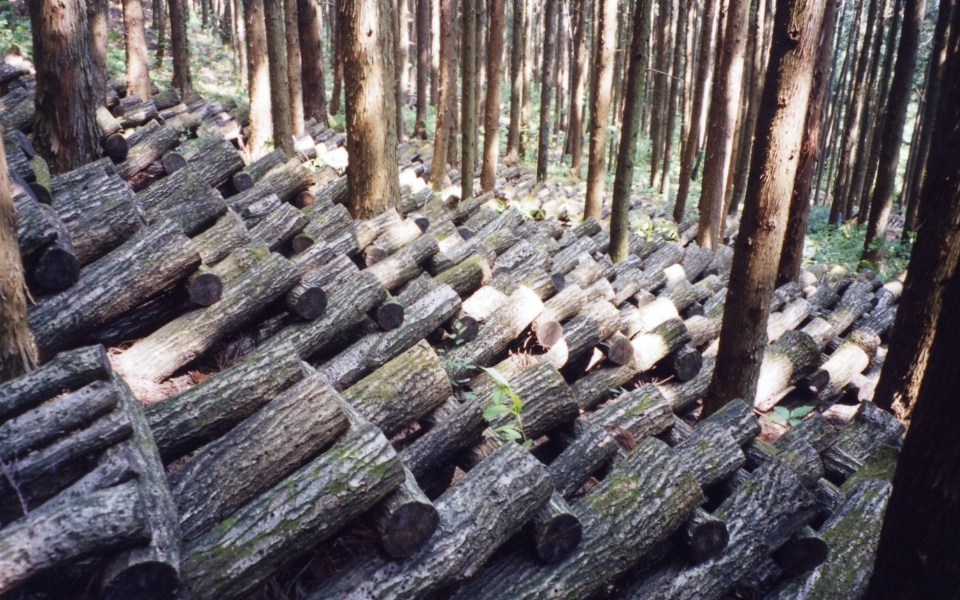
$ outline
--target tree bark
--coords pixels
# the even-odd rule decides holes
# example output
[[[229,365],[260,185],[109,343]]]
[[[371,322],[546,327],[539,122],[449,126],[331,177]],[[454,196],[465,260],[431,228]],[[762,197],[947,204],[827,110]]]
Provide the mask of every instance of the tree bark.
[[[32,26],[37,87],[35,97],[36,113],[33,124],[33,142],[37,152],[46,160],[53,174],[69,171],[94,160],[99,154],[99,131],[96,121],[96,108],[103,100],[95,96],[96,75],[90,59],[89,36],[85,7],[82,0],[69,0],[64,2],[46,1],[30,2],[29,7]]]
[[[481,176],[481,190],[485,192],[493,190],[499,157],[500,106],[505,28],[505,0],[491,0],[489,10],[489,39],[487,47],[487,71],[484,130],[484,152]]]
[[[258,159],[269,153],[268,144],[273,128],[270,108],[271,98],[269,67],[267,53],[267,36],[264,15],[264,0],[243,0],[244,24],[248,62],[249,130],[247,142],[247,151],[252,159]],[[176,3],[184,0],[171,0]]]
[[[105,0],[86,0],[86,6],[89,40],[89,54],[92,71],[93,87],[93,97],[99,102],[106,102],[107,90],[107,52],[109,25],[108,19],[109,3]],[[162,55],[163,26],[158,27],[158,55]],[[162,26],[165,17],[161,11],[155,17]]]
[[[266,35],[266,47],[269,66],[270,96],[270,106],[272,125],[272,139],[274,147],[281,149],[289,157],[294,157],[293,126],[291,107],[290,86],[287,56],[287,40],[284,30],[284,0],[263,0],[263,11]]]
[[[145,101],[150,100],[151,96],[151,84],[149,78],[149,73],[146,38],[142,4],[140,0],[123,0],[123,15],[125,38],[127,95],[135,94]]]
[[[478,2],[483,0],[463,0],[461,11],[460,47],[461,68],[460,126],[461,136],[461,200],[474,197],[473,188],[475,170],[477,141],[476,137],[477,99],[477,79],[478,75],[477,54],[477,22]]]
[[[303,110],[305,119],[315,119],[317,123],[325,127],[329,126],[323,59],[321,24],[321,12],[316,0],[297,0],[297,24],[300,44]]]
[[[438,19],[440,23],[439,48],[439,71],[437,115],[433,157],[430,176],[431,187],[436,191],[443,189],[449,148],[456,145],[455,130],[456,117],[452,108],[455,91],[455,58],[454,41],[452,32],[456,11],[453,0],[439,0]]]
[[[619,262],[628,256],[629,213],[631,192],[642,109],[642,99],[645,79],[649,36],[649,8],[645,3],[638,0],[633,18],[633,34],[630,51],[625,93],[625,100],[614,185],[610,226],[610,244],[609,255],[614,262]]]
[[[299,26],[298,0],[283,0],[284,18],[284,28],[286,44],[286,57],[288,92],[290,103],[290,115],[292,134],[298,136],[304,135],[305,103],[303,89],[301,45],[300,41]]]
[[[738,236],[713,380],[705,401],[703,415],[709,415],[734,398],[754,399],[757,394],[757,382],[766,341],[766,330],[770,301],[783,242],[790,193],[793,189],[813,75],[813,67],[820,38],[823,8],[823,0],[813,0],[779,5],[774,22],[774,43],[758,116],[757,133],[740,232]],[[718,198],[722,207],[722,192]]]
[[[381,45],[381,38],[388,39],[383,30],[379,2],[375,0],[365,0],[358,4],[342,2],[338,7],[338,24],[341,36],[345,83],[349,162],[347,174],[350,191],[348,206],[353,217],[359,219],[372,217],[391,207],[398,207],[400,198],[395,139],[392,147],[389,134],[390,120],[388,95],[393,92],[392,82],[388,87],[384,65],[384,53],[388,50]]]
[[[540,109],[538,136],[537,173],[537,180],[541,181],[547,178],[551,134],[550,129],[550,101],[553,91],[553,74],[556,55],[556,47],[557,33],[555,23],[557,19],[557,3],[561,0],[545,0],[543,23],[544,36],[543,41],[543,58],[540,76],[541,80]]]
[[[172,86],[180,90],[182,97],[187,98],[193,94],[187,33],[187,13],[184,4],[185,0],[167,0],[169,5],[170,17],[171,43],[173,56],[173,73]]]
[[[525,57],[524,53],[525,45],[525,20],[527,11],[526,4],[527,0],[514,0],[512,6],[513,13],[512,18],[511,52],[510,75],[511,80],[510,109],[506,154],[506,162],[511,165],[516,164],[519,158],[519,152],[521,132],[521,112],[524,89],[523,68]]]
[[[431,46],[431,0],[416,0],[415,22],[416,40],[416,110],[414,135],[426,138],[426,119],[429,100],[429,88],[431,64],[430,56]]]

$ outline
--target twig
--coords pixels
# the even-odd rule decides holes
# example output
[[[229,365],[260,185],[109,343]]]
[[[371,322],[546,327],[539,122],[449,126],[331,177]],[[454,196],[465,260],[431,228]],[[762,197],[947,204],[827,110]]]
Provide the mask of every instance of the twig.
[[[23,516],[27,516],[29,511],[27,505],[19,487],[14,478],[14,473],[10,470],[14,463],[9,464],[0,459],[0,470],[10,485],[16,493],[22,508]]]

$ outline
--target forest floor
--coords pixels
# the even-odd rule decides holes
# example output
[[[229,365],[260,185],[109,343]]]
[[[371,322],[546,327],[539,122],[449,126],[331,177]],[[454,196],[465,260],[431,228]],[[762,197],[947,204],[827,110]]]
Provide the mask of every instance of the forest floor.
[[[189,14],[188,30],[193,84],[198,94],[204,98],[231,99],[242,107],[247,103],[246,90],[235,53],[220,39],[217,26],[203,26],[198,14]],[[863,267],[860,262],[866,227],[855,222],[835,226],[828,223],[829,206],[812,206],[804,251],[804,266],[815,263],[841,266],[852,273]],[[0,5],[0,52],[16,44],[29,57],[32,53],[32,42],[25,0],[14,0]],[[672,211],[676,182],[679,175],[679,160],[671,160],[671,193],[668,199],[657,189],[647,186],[650,167],[650,141],[644,138],[639,142],[633,191],[661,204],[666,212]],[[901,241],[898,231],[891,231],[884,254],[884,262],[877,271],[885,280],[906,271],[913,237]],[[122,36],[122,14],[118,5],[111,4],[108,65],[111,76],[121,74],[126,70]],[[562,156],[556,151],[563,140],[562,132],[555,135],[555,157],[549,162],[548,175],[561,180],[565,185],[578,185],[582,180],[570,174],[569,156]],[[151,64],[151,79],[162,89],[169,87],[172,76],[172,58],[168,40],[162,62]],[[536,130],[524,132],[528,139],[526,156],[521,156],[520,166],[533,171],[536,167],[536,154],[530,149],[535,145]],[[152,3],[145,2],[144,7],[151,58],[157,51],[156,33],[152,26]],[[700,193],[699,180],[694,180],[685,214],[685,220],[695,220],[697,203]],[[412,96],[402,108],[406,132],[412,131],[415,124],[415,104]],[[330,117],[330,126],[337,131],[345,130],[343,111]],[[427,131],[431,132],[435,129],[436,115],[435,107],[428,108]],[[501,116],[501,141],[506,139],[508,114],[505,110]],[[532,90],[533,115],[539,105],[539,90]],[[332,88],[331,65],[326,64],[328,96]],[[613,170],[608,168],[607,187],[612,188]],[[508,105],[510,96],[504,96],[504,102]],[[901,161],[901,172],[906,161]]]

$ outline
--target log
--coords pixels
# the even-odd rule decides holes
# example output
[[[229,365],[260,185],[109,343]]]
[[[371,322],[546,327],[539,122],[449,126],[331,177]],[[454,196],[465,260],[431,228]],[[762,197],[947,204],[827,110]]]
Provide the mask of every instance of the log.
[[[589,415],[590,422],[616,431],[623,430],[636,440],[660,433],[673,424],[673,414],[670,406],[654,384],[645,384],[640,388],[621,394],[614,400]]]
[[[207,350],[217,341],[238,328],[295,285],[299,277],[291,262],[276,253],[271,253],[246,272],[225,282],[222,299],[218,303],[191,312],[169,323],[146,338],[137,342],[120,356],[117,369],[128,374],[158,382],[163,380]]]
[[[301,211],[289,204],[282,204],[270,213],[250,230],[250,236],[265,243],[272,250],[276,250],[296,236],[309,222],[307,217]]]
[[[127,129],[140,126],[147,122],[157,118],[158,114],[157,108],[152,100],[148,100],[144,101],[134,94],[121,99],[120,105],[123,109],[114,111],[119,118],[120,125],[123,129]]]
[[[683,383],[692,380],[699,373],[703,363],[703,357],[695,348],[688,344],[680,347],[673,351],[664,359],[667,372],[674,377],[676,381]]]
[[[697,564],[707,561],[719,555],[726,547],[729,541],[729,533],[726,522],[715,517],[702,508],[696,508],[689,519],[679,533],[685,549],[692,563]]]
[[[563,327],[563,335],[561,339],[552,345],[545,356],[547,360],[559,368],[573,363],[588,353],[592,353],[595,347],[617,332],[621,324],[619,311],[609,302],[602,300],[588,304],[579,315],[568,321]]]
[[[732,474],[745,464],[746,458],[728,426],[724,423],[706,421],[693,428],[692,436],[673,447],[689,471],[703,488],[709,488]]]
[[[161,156],[160,163],[164,172],[169,175],[174,173],[186,167],[187,161],[181,153],[176,151],[170,151]]]
[[[29,311],[28,322],[35,337],[40,355],[46,357],[127,310],[145,301],[195,268],[199,262],[199,256],[194,245],[172,221],[165,220],[141,231],[109,255],[84,269],[77,284],[65,291],[42,299]]]
[[[785,333],[796,328],[804,320],[809,316],[812,311],[812,304],[807,300],[803,298],[799,298],[784,306],[781,312],[772,313],[768,321],[767,332],[768,339],[771,344],[776,341]]]
[[[535,439],[578,417],[578,409],[571,390],[555,367],[548,363],[542,363],[525,369],[509,379],[511,390],[520,397],[523,404],[520,414],[522,429],[525,439]],[[494,429],[515,421],[513,417],[505,415],[491,419],[489,426]],[[481,400],[481,405],[488,406],[493,402],[493,392],[484,395]],[[479,462],[480,456],[473,456],[473,462]]]
[[[151,222],[165,215],[177,221],[189,236],[200,232],[216,221],[227,209],[226,204],[218,192],[209,187],[191,167],[188,166],[155,182],[147,188],[136,194],[136,200],[143,211],[147,222]]]
[[[286,162],[286,155],[278,148],[257,159],[243,168],[232,176],[233,185],[237,192],[243,192],[250,188],[270,171]]]
[[[31,409],[43,402],[66,391],[77,390],[96,381],[109,379],[111,368],[103,346],[97,345],[61,352],[38,368],[18,378],[0,384],[0,421],[6,421]]]
[[[0,122],[5,130],[14,130],[29,131],[32,126],[36,112],[34,94],[22,88],[17,88],[5,96],[0,102]]]
[[[151,99],[158,110],[166,110],[174,106],[181,104],[181,96],[179,90],[173,87],[164,90],[152,95]]]
[[[702,499],[702,494],[693,477],[684,471],[679,461],[661,441],[647,437],[599,484],[572,508],[583,525],[583,540],[573,552],[560,562],[543,566],[536,558],[513,553],[495,561],[452,597],[458,600],[511,599],[546,597],[585,598],[593,596],[637,562],[659,543],[679,528]]]
[[[424,229],[413,219],[408,218],[402,220],[387,227],[373,242],[373,246],[381,250],[388,256],[396,252],[412,243],[423,234]]]
[[[800,530],[772,555],[773,560],[784,573],[792,576],[804,574],[814,569],[824,563],[828,556],[828,547],[826,543],[811,527],[807,526]]]
[[[14,194],[14,203],[17,219],[17,236],[22,260],[29,262],[30,257],[40,253],[46,246],[55,241],[58,233],[54,225],[48,218],[48,214],[42,210],[40,204],[31,193],[24,192]]]
[[[702,248],[696,245],[691,245],[686,247],[684,257],[681,262],[687,277],[690,282],[696,281],[708,268],[714,259],[714,254],[713,250],[706,248]]]
[[[823,461],[826,472],[837,482],[841,482],[859,469],[870,454],[885,444],[897,443],[904,434],[905,428],[897,419],[871,402],[862,402],[854,416],[841,431],[837,442],[823,452]]]
[[[546,564],[553,564],[560,561],[574,551],[581,541],[583,533],[581,521],[573,513],[570,507],[560,495],[554,492],[543,506],[534,513],[528,526],[532,532],[533,542],[538,557]]]
[[[684,560],[672,560],[627,590],[626,597],[640,599],[695,597],[706,599],[721,599],[737,582],[755,569],[771,550],[783,544],[813,516],[814,501],[793,473],[777,461],[773,461],[753,472],[747,483],[743,485],[713,513],[728,524],[729,540],[726,548],[716,557],[695,565],[688,565]]]
[[[260,349],[236,364],[190,388],[146,408],[145,415],[164,461],[168,463],[218,437],[249,417],[284,390],[304,377],[299,358],[290,344],[277,344]]]
[[[421,237],[403,249],[367,269],[372,274],[380,281],[384,288],[391,292],[407,281],[416,277],[422,272],[419,265],[438,251],[437,240],[432,236],[427,235]]]
[[[400,456],[407,468],[419,480],[448,461],[460,451],[474,444],[480,437],[487,424],[482,416],[483,408],[477,400],[469,400],[461,404],[451,397],[431,414],[431,418],[437,422],[429,431],[401,451]]]
[[[192,145],[184,156],[189,164],[207,185],[215,188],[230,180],[233,174],[244,168],[244,160],[233,144],[223,138],[211,137]]]
[[[679,314],[673,302],[665,298],[658,298],[637,308],[628,304],[621,309],[622,333],[631,338],[639,334],[651,331],[671,319],[679,319]]]
[[[231,198],[231,206],[245,206],[257,199],[267,195],[274,194],[284,203],[292,201],[298,194],[309,189],[315,181],[312,174],[297,158],[291,158],[285,163],[268,171],[253,187],[238,194]]]
[[[336,392],[318,375],[312,375],[289,387],[250,417],[194,455],[170,477],[170,486],[179,514],[183,539],[186,543],[196,538],[299,468],[341,435],[348,427],[347,419],[340,409]]]
[[[224,259],[235,250],[251,244],[252,240],[250,234],[239,215],[232,210],[228,210],[212,227],[192,238],[199,254],[203,265],[212,266]]]
[[[608,361],[616,365],[626,365],[633,357],[633,348],[628,337],[619,332],[615,332],[608,339],[599,344],[599,348]]]
[[[456,265],[437,274],[433,279],[438,283],[449,285],[461,298],[465,298],[483,286],[488,284],[492,277],[492,270],[489,261],[479,254],[475,254]]]
[[[284,305],[288,311],[303,319],[312,320],[319,318],[324,314],[327,304],[327,294],[321,287],[302,280],[286,293],[284,300]]]
[[[777,342],[768,346],[764,353],[757,385],[755,405],[759,411],[768,411],[779,399],[779,393],[805,376],[816,370],[820,365],[821,356],[819,347],[811,336],[801,331],[788,331]]]
[[[747,467],[754,470],[761,465],[775,458],[792,470],[806,487],[811,488],[815,486],[824,473],[823,463],[814,447],[807,441],[800,439],[778,448],[759,439],[755,439],[744,451],[747,458]],[[737,478],[733,477],[727,486],[732,489],[737,484]]]
[[[371,311],[371,316],[381,329],[384,332],[396,329],[402,325],[405,321],[405,309],[403,305],[393,300],[388,297],[388,299]]]
[[[181,539],[176,506],[170,492],[161,459],[148,424],[140,406],[127,385],[118,375],[114,374],[111,381],[120,392],[120,405],[131,422],[132,434],[129,439],[107,450],[101,461],[110,461],[112,455],[118,454],[131,461],[137,473],[136,483],[144,510],[144,520],[151,537],[146,544],[127,548],[109,558],[104,566],[100,581],[101,597],[112,600],[136,597],[173,598],[179,582]]]
[[[550,464],[548,468],[556,493],[566,500],[570,500],[592,475],[609,463],[616,453],[619,447],[615,439],[606,428],[594,424],[583,418],[578,418],[573,425],[573,439],[565,449]]]
[[[401,484],[404,474],[401,462],[381,431],[372,424],[353,428],[334,446],[281,481],[210,530],[185,546],[182,567],[182,597],[203,600],[241,596],[271,576],[283,566],[331,536],[345,524],[373,507]]]
[[[470,576],[531,517],[534,511],[548,500],[551,489],[549,478],[540,464],[517,444],[505,444],[461,479],[435,502],[439,517],[439,527],[433,536],[412,556],[396,562],[376,555],[365,556],[322,584],[320,588],[308,596],[308,600],[340,600],[366,598],[422,598]]]
[[[863,598],[871,576],[885,510],[892,488],[889,482],[876,479],[868,479],[859,484],[820,529],[820,534],[830,553],[824,563],[809,573],[786,580],[766,597],[767,600],[778,600],[816,598]]]
[[[821,367],[808,377],[811,384],[807,386],[810,392],[817,394],[820,401],[825,401],[839,393],[855,376],[866,369],[875,355],[880,344],[879,337],[873,332],[869,330],[858,330],[851,333],[847,338]]]
[[[119,401],[119,393],[110,383],[102,381],[95,381],[73,392],[53,399],[28,412],[8,420],[0,426],[0,460],[8,463],[77,429],[81,429],[114,409]]]
[[[154,121],[127,137],[129,148],[126,160],[116,165],[118,175],[125,180],[129,180],[135,175],[145,169],[151,164],[159,160],[162,155],[176,146],[179,141],[177,131],[168,125],[161,126],[158,122]]]
[[[412,472],[405,465],[404,470],[405,477],[401,485],[377,506],[373,509],[371,517],[380,536],[384,551],[391,557],[401,559],[413,555],[435,532],[439,523],[438,511],[419,487]]]
[[[114,550],[149,539],[150,534],[144,523],[144,508],[135,483],[126,483],[116,487],[100,491],[37,511],[5,527],[0,534],[0,593],[7,593],[31,577],[91,556],[102,556]]]
[[[668,382],[660,385],[661,392],[670,403],[675,413],[683,413],[692,409],[705,394],[713,375],[715,357],[704,357],[701,369],[694,378],[686,382]]]

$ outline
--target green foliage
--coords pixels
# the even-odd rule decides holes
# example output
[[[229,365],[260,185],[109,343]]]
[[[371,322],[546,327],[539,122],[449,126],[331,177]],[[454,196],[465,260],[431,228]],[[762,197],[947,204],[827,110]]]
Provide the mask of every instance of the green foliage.
[[[797,407],[791,410],[781,406],[777,406],[773,408],[773,413],[770,417],[771,421],[783,424],[788,424],[792,427],[797,425],[801,422],[803,418],[814,410],[814,406],[803,406]]]
[[[447,333],[447,337],[452,340],[455,346],[463,345],[466,341],[463,337],[463,335],[466,330],[466,328],[460,321],[455,322],[451,331]]]
[[[32,36],[29,19],[25,10],[25,5],[13,2],[0,2],[0,52],[4,52],[13,45],[18,45],[25,57],[30,57],[32,53]],[[19,8],[23,8],[23,15],[20,14]]]
[[[861,261],[866,231],[866,226],[853,223],[847,223],[837,226],[829,224],[829,206],[813,206],[811,210],[804,250],[805,264],[822,263],[829,265],[839,265],[850,271],[857,271],[866,268],[874,268],[883,278],[889,278],[905,271],[908,263],[914,237],[911,233],[905,240],[889,241],[884,242],[883,262],[878,268]]]
[[[504,441],[517,441],[521,440],[524,447],[528,447],[532,444],[532,440],[527,439],[523,427],[521,415],[523,403],[519,396],[513,391],[508,380],[495,369],[480,367],[497,385],[491,394],[491,403],[484,409],[483,416],[486,421],[490,422],[506,414],[512,417],[513,421],[493,429]]]

